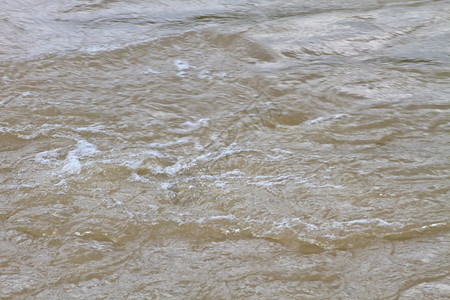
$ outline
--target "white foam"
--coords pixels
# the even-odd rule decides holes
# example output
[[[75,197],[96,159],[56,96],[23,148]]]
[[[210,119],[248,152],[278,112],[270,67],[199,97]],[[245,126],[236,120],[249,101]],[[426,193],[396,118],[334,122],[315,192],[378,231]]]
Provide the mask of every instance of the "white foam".
[[[350,117],[350,115],[343,113],[339,114],[338,114],[331,116],[323,117],[319,117],[315,119],[307,121],[306,120],[306,124],[314,124],[333,119],[337,119],[345,117]]]
[[[210,75],[210,71],[206,70],[204,70],[200,72],[197,77],[200,79],[205,79],[212,80],[213,78],[214,77]]]
[[[196,67],[189,65],[189,63],[185,61],[181,60],[176,60],[175,59],[174,64],[177,68],[177,69],[181,71],[186,70],[192,68],[196,68]]]
[[[148,68],[147,71],[146,71],[142,73],[146,75],[149,74],[160,74],[161,72],[153,70],[154,69]]]
[[[273,224],[273,228],[278,229],[291,229],[292,231],[292,226],[299,225],[303,225],[304,227],[305,225],[308,230],[317,230],[320,228],[319,227],[313,224],[307,223],[297,217],[293,218],[284,218],[280,221],[274,221]]]
[[[226,182],[222,181],[215,181],[214,183],[216,187],[223,188],[226,186]]]
[[[150,204],[149,203],[148,207],[153,210],[156,211],[160,208],[159,207],[158,205]]]
[[[121,45],[103,44],[101,45],[94,45],[86,47],[81,48],[80,51],[89,53],[94,54],[98,53],[99,52],[104,52],[111,51],[123,48],[127,46],[128,44]]]
[[[200,151],[204,150],[203,144],[202,146],[198,140],[196,140],[195,142],[195,146],[194,144],[195,149],[200,150]]]
[[[307,228],[311,230],[315,230],[319,229],[319,227],[313,224],[308,223],[304,223],[307,227]]]
[[[66,159],[64,166],[61,171],[63,174],[67,175],[71,175],[78,174],[81,172],[82,166],[77,156],[74,156],[72,155],[70,153]]]
[[[349,221],[341,222],[336,221],[334,222],[334,226],[337,227],[344,225],[350,226],[353,225],[360,225],[371,224],[375,224],[379,226],[390,226],[395,225],[395,223],[391,223],[378,218],[373,218],[375,219],[358,219]]]
[[[180,163],[180,161],[178,161],[178,162],[171,166],[165,167],[163,173],[165,173],[172,176],[179,172],[181,170],[185,168],[187,166],[184,164]]]
[[[218,72],[220,73],[216,73],[215,76],[222,78],[229,77],[229,74],[225,72]]]
[[[82,165],[79,158],[89,157],[101,152],[97,150],[96,146],[84,140],[80,140],[77,144],[77,149],[73,150],[68,153],[63,167],[61,173],[67,175],[72,175],[79,174],[82,169]]]
[[[181,125],[183,128],[174,129],[173,132],[182,134],[186,134],[199,129],[203,127],[208,127],[210,119],[208,118],[201,118],[203,119],[199,119],[196,121],[195,122],[187,121],[181,124]]]
[[[288,155],[289,156],[294,154],[290,151],[284,150],[277,148],[275,148],[271,150],[276,155],[270,155],[269,153],[268,157],[273,160],[275,160],[286,159]]]
[[[38,184],[20,184],[18,187],[19,189],[24,188],[30,189],[31,188],[35,188],[39,186]]]
[[[310,183],[305,183],[306,186],[316,188],[332,188],[340,190],[344,189],[344,187],[340,185],[329,184],[319,185],[314,184]]]
[[[285,150],[278,148],[274,148],[270,151],[280,154],[278,153],[289,154],[293,154],[293,152],[286,150]]]
[[[174,186],[174,184],[172,183],[167,182],[163,182],[162,184],[161,182],[161,188],[164,190],[168,190]]]
[[[260,150],[246,149],[234,149],[234,148],[236,145],[236,143],[234,142],[227,147],[228,148],[223,149],[215,159],[218,160],[230,156],[234,154],[238,154],[248,152],[256,152],[261,153],[261,151]]]
[[[445,226],[448,224],[446,223],[433,223],[435,224],[426,225],[421,227],[422,229],[426,229],[434,227],[438,227]]]
[[[195,122],[187,121],[182,124],[182,126],[190,128],[194,128],[207,127],[209,124],[210,119],[208,118],[203,118],[199,119]]]
[[[191,138],[189,137],[183,137],[173,142],[163,143],[153,143],[149,145],[149,147],[156,148],[166,148],[177,145],[181,145],[189,143],[191,140]]]
[[[97,150],[96,146],[86,141],[82,140],[79,140],[77,146],[76,150],[76,154],[82,157],[86,157],[91,156],[100,152],[100,151]]]
[[[135,181],[144,183],[148,183],[150,180],[146,178],[140,176],[136,173],[132,173],[131,181]]]
[[[235,220],[236,218],[236,216],[232,215],[231,213],[230,215],[226,215],[212,216],[208,219],[212,220]]]
[[[148,150],[143,153],[146,155],[150,155],[155,157],[159,157],[159,158],[163,157],[162,153],[158,152],[160,151],[155,150],[151,149],[153,150]]]
[[[80,127],[75,130],[78,132],[88,132],[97,133],[101,133],[105,132],[105,126],[100,124],[101,123],[97,123],[87,127]]]
[[[245,173],[237,169],[234,169],[234,170],[226,172],[227,173],[221,174],[221,177],[226,177],[234,175],[235,176],[242,176],[246,175]]]
[[[66,186],[67,185],[67,181],[64,179],[63,179],[54,186],[59,186],[57,187],[62,186]]]
[[[138,168],[142,163],[143,162],[135,160],[133,161],[126,161],[120,164],[120,165],[128,167],[134,170]]]
[[[289,175],[282,175],[278,176],[255,176],[254,179],[256,181],[249,181],[248,184],[259,186],[269,187],[279,185],[284,185],[288,183],[288,181],[293,181],[299,184],[308,184],[308,181],[302,177]]]
[[[57,158],[61,149],[53,149],[55,150],[50,150],[41,152],[35,155],[35,161],[42,164],[49,164],[53,161],[52,160]]]

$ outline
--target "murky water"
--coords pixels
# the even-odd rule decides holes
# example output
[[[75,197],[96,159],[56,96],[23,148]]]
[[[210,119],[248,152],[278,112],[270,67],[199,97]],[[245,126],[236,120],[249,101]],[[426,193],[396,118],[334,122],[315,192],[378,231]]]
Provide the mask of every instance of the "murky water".
[[[0,298],[55,299],[136,299],[155,298],[200,299],[447,299],[450,295],[450,159],[450,3],[446,1],[245,1],[186,1],[2,0],[0,12]]]

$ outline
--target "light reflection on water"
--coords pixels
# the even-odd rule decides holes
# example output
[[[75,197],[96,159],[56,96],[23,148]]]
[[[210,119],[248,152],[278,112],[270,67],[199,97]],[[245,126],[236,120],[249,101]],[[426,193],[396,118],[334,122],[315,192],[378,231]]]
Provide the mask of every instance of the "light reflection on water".
[[[182,2],[65,1],[42,6],[38,0],[25,3],[7,1],[0,5],[3,33],[0,37],[0,158],[1,236],[0,297],[37,298],[294,298],[397,299],[444,298],[449,295],[448,153],[449,85],[449,7],[445,2],[333,1],[326,4],[304,1],[297,4],[270,1]]]

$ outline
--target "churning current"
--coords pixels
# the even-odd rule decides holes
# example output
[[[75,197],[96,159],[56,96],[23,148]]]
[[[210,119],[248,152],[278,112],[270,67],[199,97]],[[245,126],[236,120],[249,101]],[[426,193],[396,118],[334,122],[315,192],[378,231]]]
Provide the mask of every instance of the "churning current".
[[[446,1],[334,0],[330,1],[172,0],[148,1],[98,0],[3,0],[0,4],[0,299],[446,299],[450,298],[450,3]]]

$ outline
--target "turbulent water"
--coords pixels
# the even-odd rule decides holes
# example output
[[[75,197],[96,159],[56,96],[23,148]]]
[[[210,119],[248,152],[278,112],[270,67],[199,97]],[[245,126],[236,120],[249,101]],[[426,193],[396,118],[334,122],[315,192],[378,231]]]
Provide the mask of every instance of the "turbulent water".
[[[0,298],[53,299],[201,299],[448,299],[450,295],[450,3],[446,1],[343,1],[290,1],[212,0],[206,1],[82,0],[1,0],[0,11]]]

